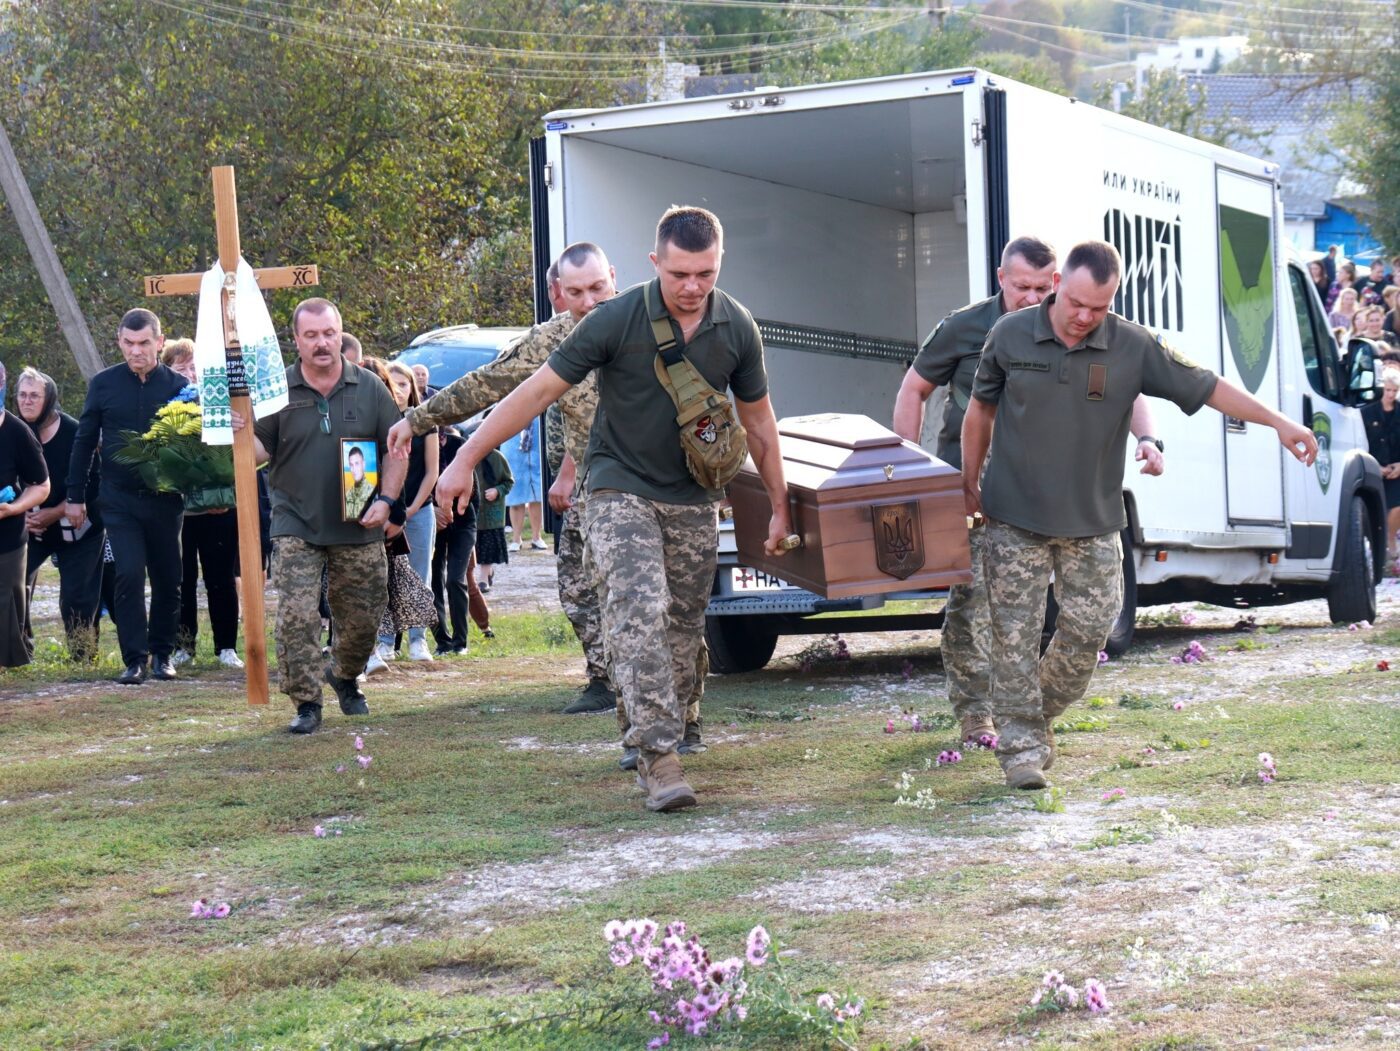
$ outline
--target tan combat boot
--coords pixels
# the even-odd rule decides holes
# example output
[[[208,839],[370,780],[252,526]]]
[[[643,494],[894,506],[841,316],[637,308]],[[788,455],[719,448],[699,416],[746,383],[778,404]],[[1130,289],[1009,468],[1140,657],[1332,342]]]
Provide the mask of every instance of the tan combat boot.
[[[1008,767],[1005,771],[1006,784],[1013,789],[1028,790],[1042,789],[1047,787],[1049,783],[1043,772],[1042,766],[1034,762],[1022,762]]]
[[[968,745],[978,745],[980,737],[996,737],[995,726],[989,716],[980,714],[970,714],[961,717],[961,741]]]
[[[639,768],[639,779],[644,779],[648,796],[645,802],[647,809],[659,812],[667,812],[694,806],[697,802],[695,792],[685,780],[679,759],[673,751],[663,754],[643,753]]]

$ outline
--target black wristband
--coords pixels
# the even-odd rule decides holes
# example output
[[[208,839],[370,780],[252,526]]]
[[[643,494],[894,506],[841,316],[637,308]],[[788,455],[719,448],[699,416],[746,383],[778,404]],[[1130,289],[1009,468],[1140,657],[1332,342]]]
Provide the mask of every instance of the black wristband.
[[[1139,436],[1136,443],[1141,444],[1145,442],[1155,445],[1160,453],[1164,453],[1165,450],[1164,443],[1161,439],[1148,435]]]

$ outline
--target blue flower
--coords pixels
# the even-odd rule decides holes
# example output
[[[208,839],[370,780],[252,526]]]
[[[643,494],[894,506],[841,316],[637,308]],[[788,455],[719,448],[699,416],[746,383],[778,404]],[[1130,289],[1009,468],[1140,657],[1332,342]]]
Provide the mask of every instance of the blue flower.
[[[198,386],[191,384],[184,387],[172,400],[178,402],[198,402],[200,393]]]

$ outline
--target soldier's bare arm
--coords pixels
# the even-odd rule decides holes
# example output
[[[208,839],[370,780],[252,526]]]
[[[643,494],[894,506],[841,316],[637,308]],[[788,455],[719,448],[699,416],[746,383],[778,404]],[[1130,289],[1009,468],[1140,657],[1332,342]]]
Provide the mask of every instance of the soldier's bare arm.
[[[472,490],[472,471],[491,450],[520,432],[531,421],[572,386],[546,364],[499,403],[473,434],[438,480],[437,498],[440,503],[455,509],[457,513],[465,513]],[[398,459],[390,463],[406,463]]]
[[[970,400],[964,419],[961,438],[963,458],[962,479],[966,513],[971,515],[981,513],[980,492],[980,476],[990,443],[997,405],[989,402],[985,402],[974,396]]]
[[[1206,404],[1227,416],[1271,427],[1277,432],[1280,441],[1299,461],[1310,466],[1316,459],[1318,448],[1316,437],[1312,431],[1273,410],[1245,391],[1223,378],[1219,378]]]
[[[893,420],[893,429],[900,437],[918,444],[923,427],[924,407],[927,400],[937,388],[935,384],[928,382],[912,366],[906,373],[896,398]]]
[[[771,556],[785,553],[779,545],[784,538],[792,533],[787,488],[784,476],[777,423],[769,397],[766,395],[756,401],[751,402],[735,399],[740,422],[747,432],[749,450],[769,498],[773,511],[768,539],[764,543],[765,552]]]
[[[1130,430],[1134,437],[1156,436],[1157,432],[1155,417],[1147,396],[1140,394],[1134,401],[1130,425]],[[1164,458],[1162,452],[1152,443],[1139,443],[1135,453],[1135,460],[1143,463],[1140,473],[1148,475],[1159,476],[1164,472]]]

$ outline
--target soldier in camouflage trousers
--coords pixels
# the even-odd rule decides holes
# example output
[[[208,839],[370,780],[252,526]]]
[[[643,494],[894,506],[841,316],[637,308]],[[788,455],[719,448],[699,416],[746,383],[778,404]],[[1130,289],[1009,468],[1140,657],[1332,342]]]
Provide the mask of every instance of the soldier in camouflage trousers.
[[[463,376],[418,407],[410,410],[391,434],[391,449],[437,426],[459,422],[498,402],[531,376],[568,335],[578,320],[615,293],[614,272],[600,248],[586,242],[567,247],[550,270],[559,279],[551,282],[551,292],[565,308],[547,321],[536,325],[488,364]],[[579,696],[564,709],[568,714],[607,711],[616,705],[604,653],[597,583],[583,564],[582,511],[576,465],[583,464],[598,402],[597,380],[592,375],[560,397],[557,406],[562,424],[564,457],[556,487],[551,489],[550,505],[565,515],[559,538],[557,566],[559,600],[583,647],[589,680]],[[562,499],[555,495],[559,488],[566,489]]]
[[[513,393],[483,423],[438,482],[438,501],[459,503],[471,495],[471,468],[494,446],[594,372],[599,372],[599,405],[588,450],[584,530],[589,557],[600,578],[610,671],[631,723],[624,744],[639,748],[638,779],[648,810],[666,812],[696,805],[696,792],[686,781],[677,752],[684,734],[685,705],[701,688],[697,680],[705,610],[714,579],[717,543],[716,507],[723,491],[698,482],[688,466],[676,422],[675,405],[655,372],[661,344],[674,345],[716,391],[732,391],[739,420],[748,433],[748,447],[773,509],[764,548],[774,556],[791,529],[776,421],[768,394],[761,337],[749,311],[717,288],[723,234],[717,217],[701,208],[673,207],[658,222],[655,251],[649,256],[657,277],[616,296],[585,317],[543,367]]]
[[[1097,656],[1122,605],[1122,548],[1118,531],[1086,538],[1044,536],[990,519],[977,533],[984,533],[984,565],[993,637],[1001,650],[991,691],[995,707],[999,755],[1018,764],[1029,763],[1045,770],[1054,762],[1052,722],[1082,696],[1097,665]],[[1038,654],[1046,613],[1046,595],[1053,576],[1058,613],[1052,642],[1042,657]]]
[[[688,723],[699,721],[699,703],[709,659],[703,641],[705,611],[717,561],[717,518],[714,504],[681,505],[651,501],[630,493],[606,492],[589,498],[585,526],[590,556],[598,571],[605,615],[611,627],[608,639],[609,665],[620,695],[633,700],[630,721],[625,710],[618,715],[625,748],[662,753],[680,749]],[[671,654],[670,669],[644,657],[659,652]],[[661,550],[661,561],[637,559],[637,550]]]

